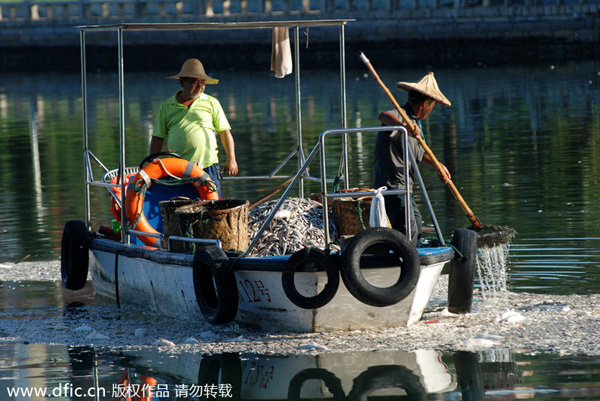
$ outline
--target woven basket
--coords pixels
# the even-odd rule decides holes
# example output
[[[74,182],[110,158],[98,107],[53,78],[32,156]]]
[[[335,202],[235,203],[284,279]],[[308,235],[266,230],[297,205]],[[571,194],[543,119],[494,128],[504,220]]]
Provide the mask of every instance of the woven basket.
[[[182,236],[182,232],[181,232],[178,219],[175,213],[176,209],[180,207],[196,203],[208,202],[204,201],[192,200],[188,198],[176,198],[174,199],[159,202],[160,209],[163,225],[163,230],[166,241],[171,236]],[[180,241],[173,241],[171,244],[171,252],[185,252],[185,244]]]
[[[191,236],[195,238],[216,239],[221,240],[223,250],[245,251],[248,246],[248,210],[249,202],[245,200],[228,199],[226,200],[203,201],[180,207],[175,212],[183,236]]]
[[[356,198],[335,198],[331,200],[331,205],[333,212],[334,220],[337,230],[338,237],[349,235],[354,235],[363,230],[371,227],[369,224],[372,199],[371,196]],[[339,192],[358,192],[373,191],[373,189],[352,188],[354,189],[344,190]],[[391,225],[388,220],[388,227],[391,227]]]

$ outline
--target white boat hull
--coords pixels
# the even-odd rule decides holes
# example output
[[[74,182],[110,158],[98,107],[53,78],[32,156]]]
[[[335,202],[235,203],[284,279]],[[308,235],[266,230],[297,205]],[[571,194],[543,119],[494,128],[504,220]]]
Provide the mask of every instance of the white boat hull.
[[[317,309],[304,309],[297,306],[288,299],[282,287],[280,271],[254,270],[235,270],[239,301],[239,306],[236,323],[261,329],[312,332],[410,326],[420,319],[446,261],[427,265],[422,265],[420,277],[415,289],[404,299],[395,305],[384,307],[375,307],[364,304],[353,297],[341,282],[335,297],[326,305]],[[91,248],[90,253],[90,267],[93,283],[98,294],[127,303],[143,306],[167,315],[205,320],[198,306],[194,289],[191,258],[174,258],[172,262],[125,255],[115,252]],[[327,282],[326,272],[296,272],[295,286],[305,297],[319,294]],[[375,286],[397,279],[392,276],[394,269],[386,268],[375,268],[364,271],[365,278]]]

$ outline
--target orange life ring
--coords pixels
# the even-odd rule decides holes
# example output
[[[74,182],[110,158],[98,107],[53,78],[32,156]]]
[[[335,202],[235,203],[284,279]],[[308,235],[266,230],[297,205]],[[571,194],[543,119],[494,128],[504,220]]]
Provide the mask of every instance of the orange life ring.
[[[121,186],[114,187],[110,187],[109,190],[111,193],[111,206],[110,210],[117,221],[121,224],[121,209],[117,201],[117,199],[120,203],[122,199],[121,194]],[[135,173],[125,175],[125,187],[129,182],[136,174]],[[117,184],[119,181],[119,177],[115,175],[110,182],[112,184]]]
[[[201,200],[219,200],[216,184],[210,187],[204,184],[208,181],[213,182],[205,171],[195,164],[183,159],[177,158],[166,158],[164,159],[157,159],[149,163],[138,172],[128,183],[125,198],[125,205],[128,224],[137,223],[133,229],[146,233],[159,234],[148,222],[143,212],[144,192],[139,192],[139,188],[145,183],[148,189],[151,184],[151,179],[161,179],[167,177],[187,178],[198,177],[204,179],[192,183],[196,188]],[[160,237],[145,236],[137,234],[138,238],[145,244],[149,246],[161,247],[161,242]]]

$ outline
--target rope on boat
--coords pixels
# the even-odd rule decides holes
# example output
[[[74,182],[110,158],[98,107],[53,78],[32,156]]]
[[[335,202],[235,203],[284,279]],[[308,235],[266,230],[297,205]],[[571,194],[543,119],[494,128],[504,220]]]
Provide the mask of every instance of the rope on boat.
[[[367,228],[363,220],[363,216],[361,215],[363,214],[361,205],[362,203],[362,199],[358,198],[356,204],[355,210],[356,210],[359,222],[361,226],[362,230],[364,230]]]
[[[199,209],[197,213],[199,214],[198,218],[191,222],[187,220],[177,213],[178,217],[178,223],[180,227],[183,236],[190,238],[194,238],[194,230],[193,228],[194,224],[198,223],[202,225],[206,224],[210,222],[210,217],[204,218],[204,214],[209,210],[206,209]],[[186,242],[184,243],[187,253],[196,253],[196,245],[192,242]]]

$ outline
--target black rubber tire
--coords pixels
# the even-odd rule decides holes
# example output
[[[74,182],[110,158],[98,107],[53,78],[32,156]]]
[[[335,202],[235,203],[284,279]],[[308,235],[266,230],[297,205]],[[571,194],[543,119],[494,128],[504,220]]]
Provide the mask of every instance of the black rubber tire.
[[[418,376],[405,366],[395,365],[377,365],[369,368],[354,379],[352,389],[348,395],[347,400],[367,400],[370,394],[376,391],[393,388],[399,388],[405,391],[407,400],[422,401],[427,401],[427,394]]]
[[[323,250],[316,248],[304,248],[290,256],[282,273],[282,287],[289,300],[297,306],[304,309],[315,309],[324,306],[332,300],[336,293],[339,287],[339,273],[338,268],[331,257]],[[327,283],[319,294],[311,297],[307,297],[299,293],[295,286],[294,277],[296,272],[301,271],[319,271],[325,269],[327,276]]]
[[[477,234],[475,231],[461,228],[454,231],[453,238],[451,244],[462,256],[457,253],[450,263],[448,291],[448,311],[452,313],[461,314],[469,313],[471,310],[473,297],[474,277],[477,259]]]
[[[341,380],[335,376],[332,372],[322,368],[309,368],[301,371],[294,376],[290,382],[289,386],[287,399],[291,401],[297,400],[301,400],[301,390],[304,383],[310,380],[317,380],[322,381],[333,396],[333,398],[326,398],[333,400],[344,400],[346,399]]]
[[[226,384],[231,385],[231,390],[229,399],[236,400],[241,400],[241,395],[243,371],[240,355],[236,353],[220,353],[222,354],[203,355],[201,361],[198,373],[198,386],[211,385],[217,385]]]
[[[216,246],[199,247],[194,256],[193,263],[193,279],[194,289],[198,305],[203,315],[210,324],[217,325],[224,324],[230,322],[236,317],[238,308],[238,292],[234,272],[232,271],[230,262],[223,250]]]
[[[73,290],[77,290],[81,289],[85,286],[88,274],[89,254],[89,233],[85,223],[78,220],[67,221],[64,227],[61,244],[61,276],[63,285],[66,289]]]
[[[349,292],[358,300],[368,305],[380,307],[396,304],[408,296],[417,284],[420,274],[420,262],[418,253],[414,245],[400,232],[394,229],[379,227],[365,229],[353,237],[346,247],[342,256],[341,275],[344,283]],[[361,257],[366,250],[375,245],[383,245],[394,252],[400,261],[401,272],[397,281],[389,287],[378,287],[371,284],[365,279],[361,271]]]

